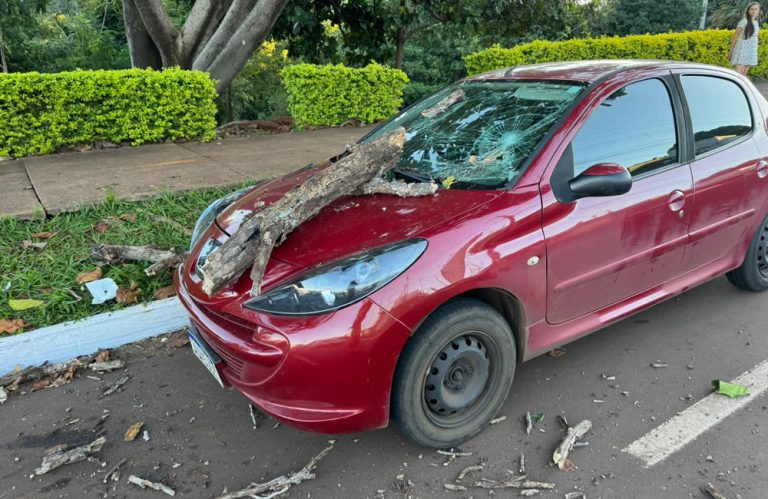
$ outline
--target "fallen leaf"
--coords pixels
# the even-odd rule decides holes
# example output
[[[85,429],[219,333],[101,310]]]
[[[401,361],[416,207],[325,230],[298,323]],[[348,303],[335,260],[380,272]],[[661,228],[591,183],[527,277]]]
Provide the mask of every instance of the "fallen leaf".
[[[85,283],[90,282],[97,280],[101,278],[103,273],[101,267],[96,267],[96,269],[89,271],[83,272],[79,274],[76,280],[77,284],[81,285]]]
[[[184,331],[179,331],[171,334],[168,338],[166,343],[169,347],[174,348],[179,348],[186,345],[190,342],[188,334]]]
[[[104,233],[108,230],[110,226],[108,223],[103,223],[103,222],[94,225],[91,230],[96,233],[100,234]]]
[[[157,289],[153,295],[153,299],[157,300],[162,299],[168,298],[176,295],[175,287],[172,285]]]
[[[538,413],[534,414],[531,414],[531,420],[537,423],[541,423],[544,420],[545,414],[543,413]]]
[[[94,362],[105,362],[109,361],[110,355],[110,351],[108,350],[101,350],[94,358]]]
[[[31,238],[34,239],[49,239],[57,235],[59,231],[48,231],[50,232],[45,232],[35,233],[31,234]]]
[[[128,222],[136,222],[137,218],[137,214],[128,213],[127,213],[120,215],[118,218],[123,221]]]
[[[25,320],[21,319],[0,319],[0,334],[12,334],[17,332],[22,329],[26,328],[29,324]]]
[[[28,299],[19,299],[15,300],[11,298],[8,303],[11,309],[17,311],[21,311],[34,308],[41,306],[44,302],[40,300]]]
[[[116,294],[116,299],[117,303],[122,304],[129,304],[136,303],[141,292],[141,289],[128,289],[119,287]]]
[[[720,380],[712,380],[712,384],[716,390],[716,393],[725,395],[731,398],[741,397],[743,396],[747,396],[751,393],[748,386],[735,384],[730,383]]]
[[[145,422],[141,421],[135,423],[129,427],[124,436],[124,441],[129,442],[133,441],[137,437],[141,430]]]
[[[47,242],[33,242],[30,240],[23,240],[22,243],[22,248],[25,249],[31,249],[39,251],[42,251],[47,246]]]

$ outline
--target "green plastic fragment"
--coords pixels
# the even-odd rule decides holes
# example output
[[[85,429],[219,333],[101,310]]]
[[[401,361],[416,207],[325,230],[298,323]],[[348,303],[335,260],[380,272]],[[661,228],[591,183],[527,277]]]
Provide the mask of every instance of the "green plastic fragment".
[[[712,384],[718,394],[722,394],[732,398],[740,397],[749,395],[750,393],[749,387],[742,385],[734,384],[730,383],[720,380],[712,380]]]
[[[535,423],[540,423],[544,420],[545,414],[543,413],[535,413],[537,414],[532,414],[531,417],[532,421],[537,422]]]

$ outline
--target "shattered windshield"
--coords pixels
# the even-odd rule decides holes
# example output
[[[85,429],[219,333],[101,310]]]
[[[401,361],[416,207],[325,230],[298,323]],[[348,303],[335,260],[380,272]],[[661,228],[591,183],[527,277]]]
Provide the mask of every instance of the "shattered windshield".
[[[401,158],[393,172],[414,179],[431,179],[456,188],[492,188],[501,186],[517,178],[521,166],[551,126],[584,87],[578,84],[535,81],[496,81],[492,82],[469,82],[450,86],[407,109],[367,137],[364,142],[370,142],[397,127],[404,127],[406,140]]]

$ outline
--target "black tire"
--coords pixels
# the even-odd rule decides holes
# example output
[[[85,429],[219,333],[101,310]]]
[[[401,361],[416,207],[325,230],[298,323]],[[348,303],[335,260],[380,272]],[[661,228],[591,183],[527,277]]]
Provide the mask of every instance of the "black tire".
[[[493,308],[478,300],[461,298],[443,305],[426,320],[406,345],[399,360],[393,384],[392,399],[392,415],[404,435],[419,445],[435,448],[447,448],[457,446],[483,430],[501,409],[511,386],[515,371],[517,355],[513,332],[503,317]]]
[[[729,281],[735,286],[741,289],[754,292],[760,292],[768,290],[768,216],[761,223],[758,228],[747,251],[745,258],[741,266],[727,273],[726,275]]]

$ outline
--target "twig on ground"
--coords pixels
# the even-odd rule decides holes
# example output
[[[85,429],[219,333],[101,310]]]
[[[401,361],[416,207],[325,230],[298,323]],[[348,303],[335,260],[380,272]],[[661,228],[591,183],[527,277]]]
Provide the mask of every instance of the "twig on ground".
[[[108,483],[110,480],[119,481],[119,468],[128,461],[124,458],[109,470],[103,479],[103,483]]]
[[[110,395],[114,393],[120,389],[131,377],[127,375],[117,380],[108,388],[104,391],[103,396],[105,397]]]
[[[530,435],[532,431],[533,427],[530,411],[526,411],[525,418],[526,427],[526,431],[527,435]]]
[[[567,433],[552,455],[554,463],[558,465],[559,469],[563,470],[565,466],[568,455],[573,448],[575,442],[590,430],[592,426],[591,420],[583,420],[575,426],[568,428]]]
[[[154,490],[158,491],[170,496],[175,496],[175,490],[161,483],[157,482],[153,482],[139,477],[135,475],[130,475],[127,482],[137,485],[143,489],[150,488]]]
[[[265,496],[261,495],[268,492],[279,492],[280,495],[286,492],[294,485],[298,485],[304,481],[314,479],[315,475],[313,471],[321,460],[333,449],[333,444],[324,449],[310,460],[307,465],[297,472],[292,473],[288,475],[282,475],[265,483],[253,483],[248,487],[244,489],[219,496],[218,499],[232,499],[246,497],[276,497],[275,494]]]
[[[470,466],[465,468],[461,471],[456,479],[456,482],[461,482],[462,479],[467,475],[471,473],[472,473],[484,470],[484,466],[483,465],[473,465],[475,466]]]
[[[44,456],[40,467],[35,469],[35,475],[42,475],[61,466],[81,461],[93,454],[100,451],[106,441],[105,437],[101,436],[91,443],[75,447],[57,446],[47,450]]]
[[[726,499],[726,497],[718,491],[715,488],[711,483],[708,483],[701,487],[701,491],[705,493],[710,495],[714,499]]]
[[[90,364],[89,368],[94,371],[105,372],[111,371],[123,368],[125,367],[125,361],[118,359],[114,359],[116,360],[101,362],[95,362]]]
[[[135,246],[115,245],[97,244],[92,246],[92,257],[98,261],[110,264],[116,262],[128,260],[128,261],[149,262],[153,264],[145,269],[145,274],[149,276],[154,276],[158,272],[166,268],[172,268],[180,264],[182,260],[182,256],[170,250],[163,250],[147,246]]]
[[[519,470],[518,470],[520,474],[524,475],[526,474],[525,461],[525,456],[522,452],[520,455],[519,462]]]
[[[550,490],[555,488],[555,483],[543,482],[528,480],[525,475],[505,480],[494,480],[486,478],[482,478],[476,482],[475,481],[474,487],[489,489],[502,489],[506,488],[527,489],[543,489]]]

